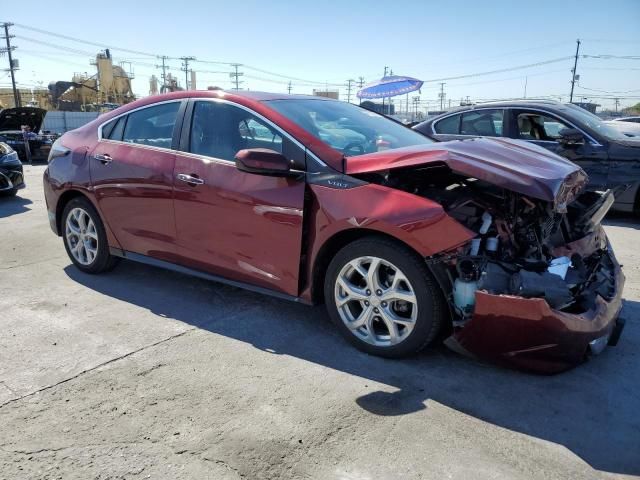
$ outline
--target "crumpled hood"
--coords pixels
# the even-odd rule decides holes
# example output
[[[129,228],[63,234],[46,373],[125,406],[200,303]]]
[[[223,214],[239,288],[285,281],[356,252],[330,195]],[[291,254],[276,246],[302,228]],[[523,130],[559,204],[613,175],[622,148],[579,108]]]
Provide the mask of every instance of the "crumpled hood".
[[[21,125],[29,125],[34,133],[38,133],[41,129],[46,114],[46,110],[33,107],[22,107],[18,108],[11,108],[0,111],[0,132],[15,133],[11,131],[16,131],[21,132]]]
[[[556,211],[564,211],[567,204],[571,202],[588,183],[588,177],[581,168],[565,159],[541,147],[526,142],[501,138],[476,138],[467,140],[460,140],[409,147],[345,158],[345,173],[354,174],[371,172],[436,163],[444,163],[455,173],[487,182],[524,195],[553,203]]]

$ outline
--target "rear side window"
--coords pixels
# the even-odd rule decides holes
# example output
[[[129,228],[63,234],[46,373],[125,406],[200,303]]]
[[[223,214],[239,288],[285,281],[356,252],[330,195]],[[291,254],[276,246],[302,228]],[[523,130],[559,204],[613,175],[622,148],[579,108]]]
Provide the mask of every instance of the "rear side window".
[[[435,133],[440,134],[459,134],[459,129],[460,115],[452,115],[454,116],[447,117],[435,123]]]
[[[171,148],[174,128],[180,103],[178,101],[149,107],[129,114],[124,128],[123,141],[130,143],[140,144],[154,146],[164,148]]]
[[[460,133],[464,135],[494,136],[498,136],[502,135],[503,116],[503,110],[477,110],[463,113],[460,126]]]

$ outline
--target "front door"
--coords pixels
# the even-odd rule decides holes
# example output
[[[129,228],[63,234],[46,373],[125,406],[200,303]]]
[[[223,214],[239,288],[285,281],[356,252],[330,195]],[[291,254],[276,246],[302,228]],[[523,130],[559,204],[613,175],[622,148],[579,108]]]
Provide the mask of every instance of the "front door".
[[[579,166],[589,175],[589,188],[605,188],[608,183],[608,175],[609,165],[606,147],[592,144],[586,137],[583,143],[574,145],[566,145],[557,141],[560,137],[559,131],[565,128],[574,128],[569,124],[555,116],[534,110],[519,109],[511,111],[514,138],[525,140],[543,147],[568,159]]]
[[[305,182],[303,173],[296,178],[267,176],[242,172],[236,169],[234,159],[239,150],[247,148],[268,148],[282,153],[290,159],[294,169],[304,170],[304,152],[271,124],[243,108],[226,102],[211,100],[193,101],[188,109],[180,147],[184,151],[177,153],[174,173],[176,226],[178,234],[178,253],[182,264],[228,278],[297,296],[301,253]]]
[[[171,102],[150,106],[130,113],[103,126],[101,139],[89,156],[91,177],[98,204],[104,219],[121,245],[125,250],[169,261],[175,260],[176,235],[173,202],[173,176],[176,153],[171,149],[180,102]]]

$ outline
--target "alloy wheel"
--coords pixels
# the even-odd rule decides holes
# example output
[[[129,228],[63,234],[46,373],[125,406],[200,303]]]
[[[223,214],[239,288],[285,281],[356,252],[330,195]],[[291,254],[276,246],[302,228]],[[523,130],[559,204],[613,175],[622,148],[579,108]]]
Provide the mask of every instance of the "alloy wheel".
[[[335,301],[340,318],[353,334],[362,340],[374,346],[391,346],[402,342],[412,331],[416,323],[418,312],[418,302],[413,287],[402,271],[390,262],[377,257],[366,256],[354,259],[344,265],[337,277],[335,285]]]
[[[73,208],[67,216],[65,230],[65,235],[68,243],[69,249],[75,260],[82,265],[86,266],[92,264],[96,257],[98,252],[98,234],[94,222],[88,212],[81,208]]]

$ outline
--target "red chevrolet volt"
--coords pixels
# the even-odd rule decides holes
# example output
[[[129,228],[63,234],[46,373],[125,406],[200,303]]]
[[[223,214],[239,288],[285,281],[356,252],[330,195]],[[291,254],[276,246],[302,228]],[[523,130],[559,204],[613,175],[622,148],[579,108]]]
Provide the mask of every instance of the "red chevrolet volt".
[[[437,143],[383,116],[351,104],[318,97],[245,92],[187,91],[145,98],[112,111],[81,128],[64,134],[53,146],[43,181],[51,228],[62,238],[70,260],[85,273],[109,271],[122,258],[162,267],[309,304],[324,302],[336,327],[355,346],[371,354],[393,357],[410,355],[441,338],[455,351],[538,372],[559,372],[618,341],[624,323],[620,315],[624,277],[600,223],[614,199],[612,194],[585,191],[587,177],[578,166],[537,146],[506,139],[475,139]]]

